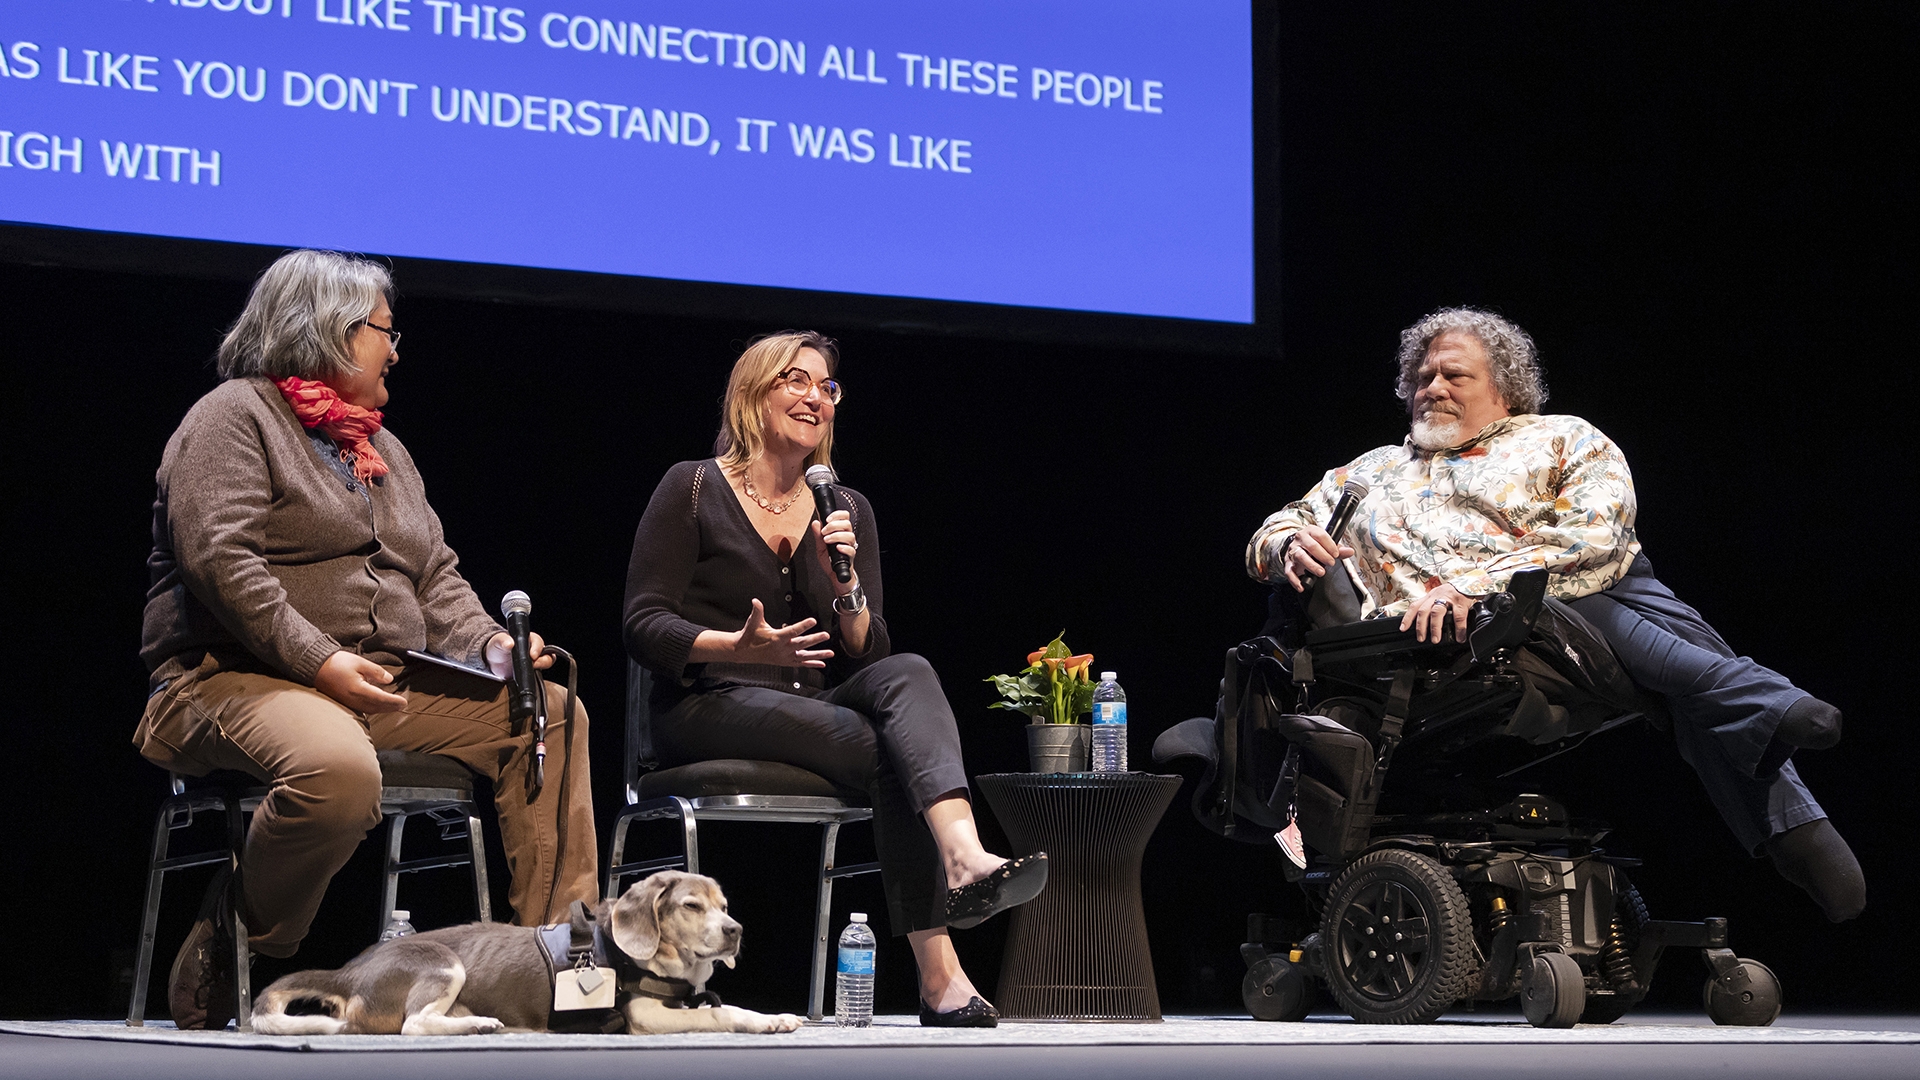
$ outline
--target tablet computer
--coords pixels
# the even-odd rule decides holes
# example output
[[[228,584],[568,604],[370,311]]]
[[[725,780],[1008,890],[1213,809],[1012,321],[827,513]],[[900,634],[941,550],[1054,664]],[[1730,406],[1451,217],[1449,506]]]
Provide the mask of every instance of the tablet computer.
[[[440,656],[416,650],[407,650],[406,654],[409,658],[425,662],[499,683],[504,683],[508,680],[488,669],[476,667]]]

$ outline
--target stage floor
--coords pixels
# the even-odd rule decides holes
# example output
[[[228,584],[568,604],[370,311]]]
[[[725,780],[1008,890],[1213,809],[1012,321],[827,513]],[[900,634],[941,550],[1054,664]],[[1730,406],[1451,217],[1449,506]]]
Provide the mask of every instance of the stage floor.
[[[1489,1069],[1562,1079],[1702,1076],[1855,1078],[1920,1076],[1920,1016],[1788,1014],[1770,1028],[1722,1028],[1685,1014],[1637,1016],[1613,1025],[1543,1032],[1510,1017],[1464,1017],[1418,1027],[1363,1026],[1332,1015],[1297,1024],[1260,1023],[1241,1017],[1175,1017],[1158,1024],[1005,1024],[994,1030],[929,1031],[910,1017],[880,1017],[872,1029],[852,1030],[823,1025],[777,1036],[693,1035],[647,1037],[508,1035],[432,1039],[385,1036],[281,1037],[178,1031],[163,1023],[131,1030],[116,1022],[0,1022],[0,1077],[110,1077],[146,1080],[216,1080],[228,1077],[485,1080],[534,1074],[797,1080],[933,1077],[967,1077],[1125,1080],[1169,1076],[1384,1075],[1485,1080]]]

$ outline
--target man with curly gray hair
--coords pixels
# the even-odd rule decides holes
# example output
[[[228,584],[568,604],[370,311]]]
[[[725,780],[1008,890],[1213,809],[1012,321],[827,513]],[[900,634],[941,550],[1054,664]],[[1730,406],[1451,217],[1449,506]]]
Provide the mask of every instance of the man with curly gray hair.
[[[1469,609],[1479,599],[1504,590],[1514,572],[1541,567],[1549,572],[1549,593],[1599,630],[1639,687],[1665,698],[1678,746],[1741,844],[1755,856],[1765,851],[1782,875],[1805,889],[1834,922],[1851,919],[1865,907],[1865,880],[1852,852],[1798,776],[1791,757],[1797,750],[1830,748],[1840,737],[1841,714],[1779,674],[1735,653],[1701,616],[1658,581],[1635,533],[1637,505],[1625,456],[1601,431],[1576,416],[1540,414],[1547,395],[1535,343],[1522,328],[1494,313],[1465,307],[1439,309],[1401,332],[1395,393],[1408,404],[1410,432],[1403,444],[1380,447],[1327,474],[1311,492],[1267,519],[1247,546],[1247,569],[1253,577],[1302,592],[1312,578],[1328,578],[1308,616],[1331,622],[1375,615],[1395,616],[1422,641],[1464,637]],[[1367,486],[1341,542],[1324,527],[1349,479]],[[1353,597],[1343,611],[1324,597]]]

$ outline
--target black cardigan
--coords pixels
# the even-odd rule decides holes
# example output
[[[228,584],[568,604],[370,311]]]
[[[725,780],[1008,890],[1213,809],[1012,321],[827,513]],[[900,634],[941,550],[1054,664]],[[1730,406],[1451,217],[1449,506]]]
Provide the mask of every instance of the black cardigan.
[[[678,463],[661,479],[637,528],[627,580],[623,627],[628,654],[658,676],[658,688],[675,696],[702,680],[768,687],[809,695],[890,654],[891,646],[885,621],[877,532],[869,502],[855,490],[836,486],[839,507],[849,509],[857,542],[854,568],[867,597],[871,619],[867,651],[855,658],[847,654],[832,603],[831,577],[821,572],[810,536],[801,539],[792,558],[784,564],[755,529],[714,459]],[[813,616],[832,637],[828,645],[836,653],[824,669],[721,663],[688,663],[693,642],[702,630],[737,631],[745,625],[753,599],[761,600],[769,626],[779,627]]]

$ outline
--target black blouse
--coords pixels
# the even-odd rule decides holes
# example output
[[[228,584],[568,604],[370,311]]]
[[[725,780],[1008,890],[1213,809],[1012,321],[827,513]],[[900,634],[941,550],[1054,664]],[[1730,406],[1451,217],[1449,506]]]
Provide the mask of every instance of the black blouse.
[[[702,680],[761,686],[810,695],[891,654],[885,619],[877,533],[869,502],[855,490],[835,486],[840,508],[849,509],[857,544],[854,568],[867,597],[870,622],[868,649],[858,657],[848,656],[832,606],[831,575],[821,572],[810,535],[801,539],[792,558],[783,562],[756,530],[714,459],[675,464],[660,481],[638,526],[631,556],[624,608],[624,638],[629,654],[669,686],[689,687]],[[692,644],[703,629],[733,632],[744,627],[753,599],[761,600],[769,626],[780,627],[812,616],[832,637],[828,645],[835,653],[825,669],[722,663],[688,663]]]

